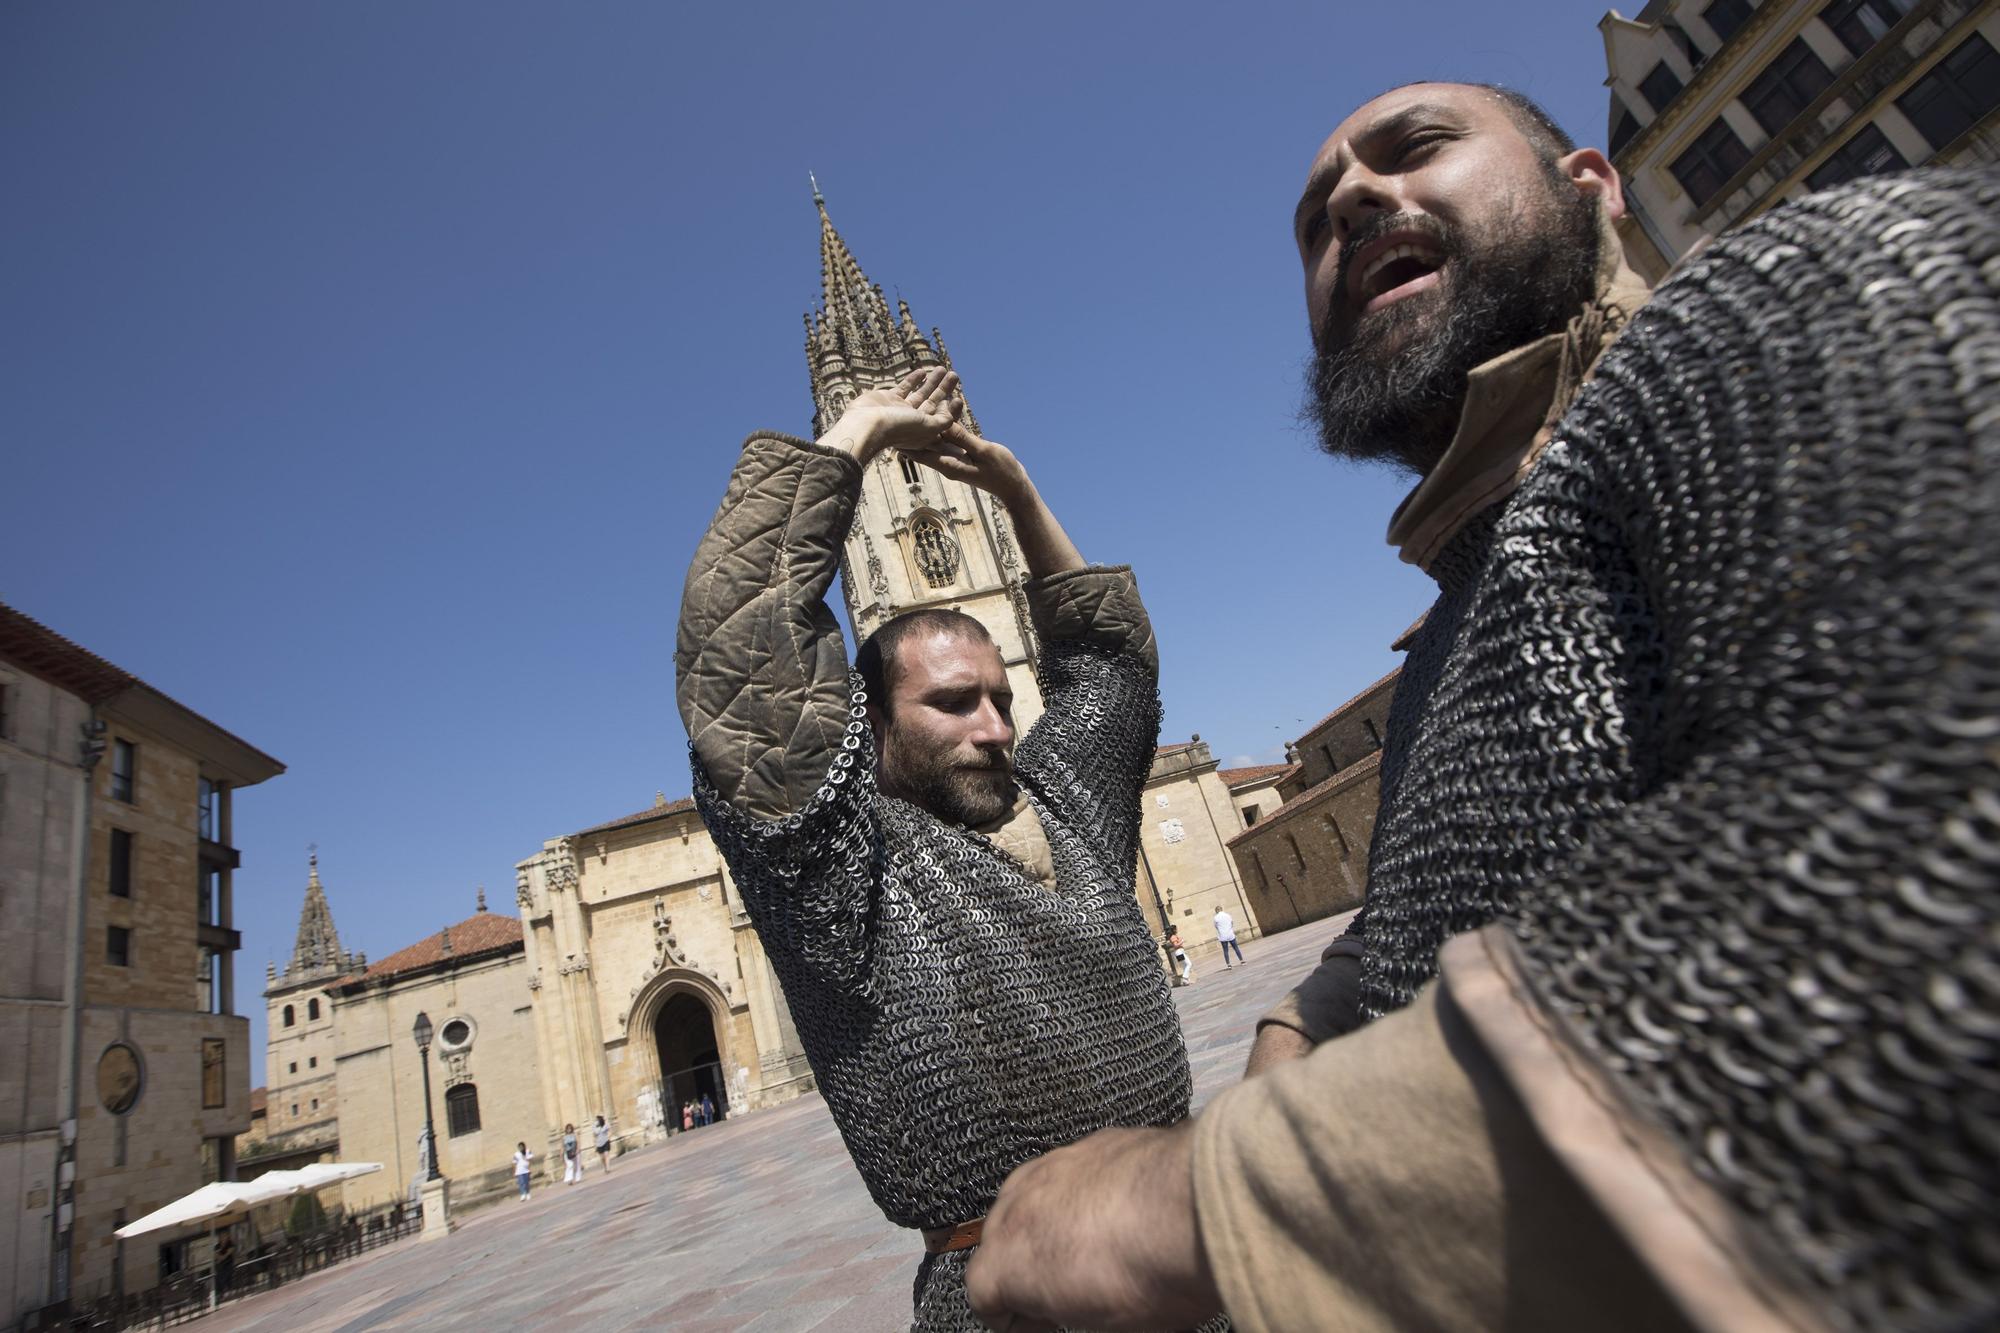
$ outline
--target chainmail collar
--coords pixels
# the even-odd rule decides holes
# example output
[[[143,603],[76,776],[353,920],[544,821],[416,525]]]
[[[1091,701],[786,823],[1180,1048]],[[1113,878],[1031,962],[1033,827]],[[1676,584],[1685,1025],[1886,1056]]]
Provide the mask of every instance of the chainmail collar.
[[[1040,816],[1023,788],[1011,809],[996,820],[970,827],[1017,863],[1046,890],[1056,890],[1057,882],[1050,842]]]
[[[1597,296],[1562,330],[1495,357],[1470,371],[1458,429],[1445,456],[1395,510],[1386,536],[1404,561],[1434,572],[1433,563],[1443,546],[1471,517],[1510,495],[1533,467],[1559,419],[1574,400],[1598,358],[1650,294],[1649,286],[1626,262],[1622,244],[1609,217],[1601,213]]]

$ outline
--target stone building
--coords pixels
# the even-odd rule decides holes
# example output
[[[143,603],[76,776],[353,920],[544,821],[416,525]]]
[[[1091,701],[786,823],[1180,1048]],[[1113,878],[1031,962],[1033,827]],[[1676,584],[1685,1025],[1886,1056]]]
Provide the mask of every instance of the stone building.
[[[309,874],[294,950],[283,971],[267,964],[266,989],[265,1114],[256,1154],[263,1169],[289,1169],[319,1160],[330,1160],[339,1147],[334,1009],[339,984],[367,970],[366,956],[343,951],[314,853],[309,856]]]
[[[1365,891],[1368,855],[1379,798],[1380,753],[1398,673],[1393,671],[1321,719],[1288,747],[1294,761],[1274,776],[1267,770],[1249,770],[1240,787],[1246,827],[1229,840],[1229,850],[1239,866],[1249,898],[1266,930],[1283,930],[1358,906]],[[1273,809],[1267,792],[1281,801]]]
[[[1190,741],[1159,747],[1143,791],[1137,887],[1141,907],[1157,939],[1164,941],[1167,922],[1178,928],[1196,966],[1221,949],[1214,935],[1213,916],[1218,908],[1226,908],[1235,922],[1238,940],[1252,940],[1267,928],[1246,891],[1237,866],[1226,848],[1227,840],[1245,827],[1234,796],[1208,746],[1197,733]]]
[[[721,1114],[783,1102],[814,1086],[796,1031],[726,866],[690,800],[667,802],[662,795],[647,809],[552,841],[519,865],[517,894],[526,926],[526,962],[541,1053],[545,1136],[557,1136],[563,1123],[587,1124],[602,1113],[622,1141],[643,1142],[662,1136],[684,1102],[709,1096]]]
[[[1629,255],[1642,273],[1655,279],[1695,244],[1792,197],[1856,177],[1917,165],[2000,162],[2000,0],[1650,0],[1633,20],[1611,11],[1601,19],[1611,93],[1608,150],[1623,179],[1630,213],[1619,225]]]
[[[119,1243],[115,1228],[207,1182],[234,1176],[234,1136],[249,1126],[248,1022],[234,1011],[234,889],[233,792],[280,774],[284,766],[192,710],[11,608],[0,606],[0,861],[7,873],[0,932],[0,1191],[0,1278],[13,1315],[56,1301],[146,1289],[184,1262],[184,1241]]]
[[[421,1149],[426,1119],[425,1062],[412,1036],[419,1013],[428,1016],[435,1036],[429,1052],[429,1110],[436,1127],[439,1170],[451,1181],[454,1207],[509,1188],[516,1143],[539,1147],[546,1135],[534,1006],[520,920],[488,911],[481,891],[475,914],[334,983],[332,1019],[339,1153],[343,1160],[382,1162],[386,1170],[343,1183],[343,1202],[351,1212],[406,1198],[425,1172]]]

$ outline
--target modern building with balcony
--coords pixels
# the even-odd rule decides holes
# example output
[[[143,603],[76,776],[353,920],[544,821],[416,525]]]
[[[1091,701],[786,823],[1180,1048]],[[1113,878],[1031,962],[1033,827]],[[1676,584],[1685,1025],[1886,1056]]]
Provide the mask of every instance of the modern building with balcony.
[[[1608,152],[1624,180],[1629,212],[1619,227],[1636,268],[1655,280],[1697,244],[1789,198],[1858,177],[1934,163],[1959,165],[2000,162],[2000,0],[1652,0],[1631,20],[1612,10],[1601,19],[1611,92]]]
[[[0,868],[7,878],[0,902],[0,1253],[10,1320],[49,1305],[147,1289],[186,1262],[185,1241],[119,1243],[114,1229],[208,1182],[234,1178],[234,1135],[250,1127],[248,1020],[235,1012],[233,894],[240,857],[233,845],[233,795],[284,771],[281,763],[151,686],[10,607],[0,605]]]

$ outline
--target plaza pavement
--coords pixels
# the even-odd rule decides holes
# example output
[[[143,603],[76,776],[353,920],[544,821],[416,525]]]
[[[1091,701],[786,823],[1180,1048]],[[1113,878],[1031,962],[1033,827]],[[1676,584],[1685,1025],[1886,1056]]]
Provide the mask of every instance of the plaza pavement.
[[[199,1322],[210,1333],[253,1328],[315,1333],[370,1329],[675,1329],[691,1333],[879,1330],[907,1328],[920,1238],[887,1222],[869,1199],[822,1101],[815,1094],[778,1108],[745,1115],[618,1158],[608,1176],[593,1171],[579,1187],[537,1182],[530,1202],[504,1201],[470,1215],[452,1235],[439,1241],[407,1240],[287,1286],[231,1304]],[[1194,1071],[1196,1106],[1237,1081],[1258,1017],[1316,963],[1318,951],[1346,925],[1344,915],[1250,943],[1247,964],[1228,971],[1213,961],[1174,995]]]

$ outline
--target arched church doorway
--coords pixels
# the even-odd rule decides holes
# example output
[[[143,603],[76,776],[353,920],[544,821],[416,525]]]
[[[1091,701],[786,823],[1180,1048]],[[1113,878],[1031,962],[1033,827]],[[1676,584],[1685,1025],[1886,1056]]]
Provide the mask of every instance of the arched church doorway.
[[[720,1060],[719,1045],[710,1008],[697,997],[684,992],[670,995],[659,1009],[654,1022],[654,1036],[661,1079],[661,1104],[671,1131],[682,1129],[682,1107],[690,1102],[698,1106],[706,1096],[714,1108],[714,1119],[721,1120],[727,1113],[727,1091]]]

